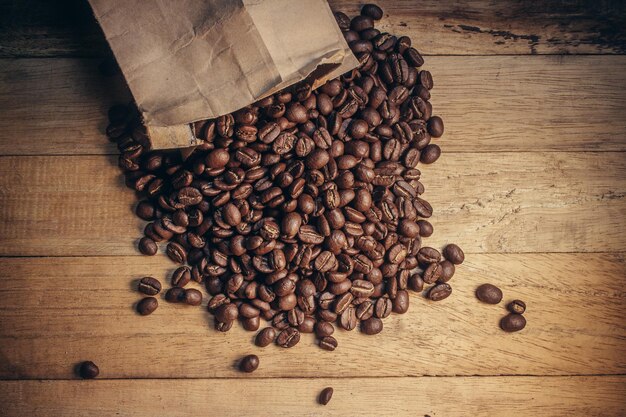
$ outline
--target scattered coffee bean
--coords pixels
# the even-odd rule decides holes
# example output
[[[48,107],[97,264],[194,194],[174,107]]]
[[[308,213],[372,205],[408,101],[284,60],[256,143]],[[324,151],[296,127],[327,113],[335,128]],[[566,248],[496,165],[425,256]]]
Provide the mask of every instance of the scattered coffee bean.
[[[171,288],[166,292],[165,297],[166,301],[173,303],[183,302],[185,294],[185,290],[183,288],[177,287],[173,287],[175,288]]]
[[[200,305],[202,301],[202,294],[199,290],[191,288],[185,290],[183,300],[186,304],[194,306]]]
[[[144,294],[153,296],[158,294],[161,290],[161,284],[156,278],[150,277],[145,277],[140,280],[138,287],[138,291]]]
[[[501,290],[497,287],[491,284],[482,284],[477,288],[475,293],[477,298],[481,301],[490,304],[498,304],[502,299],[503,295]]]
[[[522,314],[526,311],[526,305],[523,301],[515,299],[507,305],[507,308],[511,313]]]
[[[336,348],[338,344],[337,340],[334,337],[330,336],[326,336],[321,339],[319,343],[320,348],[321,348],[328,351],[334,351]]]
[[[78,369],[79,376],[84,379],[91,379],[96,378],[99,374],[99,368],[94,362],[90,361],[86,361],[81,363]]]
[[[271,344],[275,340],[276,336],[276,330],[272,327],[267,327],[260,331],[255,338],[255,342],[257,346],[261,347],[265,347]]]
[[[444,256],[447,260],[456,265],[463,263],[464,259],[464,253],[460,247],[455,244],[449,244],[444,248],[443,253]]]
[[[361,322],[361,330],[364,334],[371,335],[377,334],[381,332],[383,328],[383,321],[376,317],[372,317]]]
[[[516,332],[521,330],[525,328],[526,324],[526,320],[523,315],[514,313],[510,313],[501,319],[500,324],[501,329],[507,332]]]
[[[299,342],[300,338],[300,333],[294,328],[290,327],[282,331],[281,331],[276,340],[276,343],[280,346],[284,348],[290,348],[294,346]]]
[[[137,305],[137,312],[142,315],[148,315],[152,313],[156,310],[158,306],[158,302],[156,298],[152,297],[144,297]]]
[[[257,355],[252,354],[246,356],[241,360],[240,365],[239,367],[241,371],[248,373],[252,373],[253,372],[258,368],[259,364],[259,359]]]
[[[374,4],[367,4],[362,7],[361,12],[362,16],[367,16],[373,19],[374,20],[380,20],[383,16],[383,10],[378,6]]]
[[[140,239],[138,247],[141,253],[145,255],[152,256],[156,254],[158,249],[158,247],[155,241],[147,237],[143,237],[145,238]]]
[[[325,387],[320,393],[318,399],[319,404],[323,405],[327,405],[330,401],[333,395],[333,388],[331,387]]]
[[[452,292],[452,288],[446,283],[440,283],[431,288],[428,293],[428,298],[433,301],[439,301],[444,299],[448,297]]]

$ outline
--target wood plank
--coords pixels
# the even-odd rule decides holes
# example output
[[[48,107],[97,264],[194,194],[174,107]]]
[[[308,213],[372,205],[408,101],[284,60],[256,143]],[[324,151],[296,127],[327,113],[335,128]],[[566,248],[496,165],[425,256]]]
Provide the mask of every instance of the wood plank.
[[[624,53],[626,49],[626,33],[624,29],[625,5],[619,0],[604,1],[600,3],[589,0],[580,1],[570,0],[556,2],[506,1],[492,2],[484,0],[470,2],[426,0],[416,3],[411,0],[378,0],[386,13],[378,27],[393,34],[411,36],[422,51],[427,54],[479,55],[492,54],[581,54]],[[101,56],[108,53],[105,40],[86,2],[78,0],[58,0],[54,3],[43,0],[1,0],[0,5],[0,56]],[[359,12],[362,2],[351,0],[329,0],[331,7],[354,16]]]
[[[231,379],[169,380],[27,381],[0,381],[0,398],[4,398],[3,414],[7,417],[62,415],[68,417],[91,416],[150,416],[166,414],[173,417],[205,415],[214,416],[256,416],[260,415],[285,416],[303,415],[328,416],[378,416],[383,415],[406,416],[462,416],[489,417],[519,415],[546,416],[616,416],[625,414],[626,377],[500,377],[494,378],[467,377],[463,378],[307,379],[278,379],[270,381],[257,379],[235,380]],[[316,396],[326,386],[334,386],[333,398],[327,406],[317,405]]]
[[[426,64],[433,72],[436,84],[433,93],[434,111],[444,117],[447,134],[439,141],[446,152],[535,151],[571,151],[575,150],[626,151],[626,89],[626,57],[569,56],[565,57],[429,57]],[[108,142],[103,134],[108,106],[116,102],[128,102],[130,95],[121,79],[104,78],[97,73],[95,60],[65,59],[25,59],[21,60],[0,60],[0,116],[0,155],[85,154],[113,154],[118,151]]]
[[[586,252],[622,250],[626,245],[626,236],[623,232],[626,221],[626,161],[623,153],[503,153],[495,154],[444,154],[436,164],[422,167],[422,178],[427,190],[423,196],[434,206],[433,224],[437,233],[425,241],[434,246],[456,241],[468,252]],[[0,157],[0,214],[0,255],[19,256],[133,255],[135,242],[140,237],[144,222],[134,217],[132,210],[137,201],[134,193],[123,186],[121,174],[115,166],[115,158],[98,156]]]
[[[0,258],[0,313],[4,319],[0,331],[0,378],[72,378],[72,365],[83,360],[92,360],[100,365],[105,378],[177,378],[242,377],[233,364],[244,355],[256,352],[263,363],[254,377],[349,377],[451,375],[525,375],[618,374],[626,373],[626,323],[622,320],[626,302],[626,262],[624,254],[479,254],[469,255],[451,282],[455,293],[440,304],[429,302],[418,294],[412,294],[410,312],[385,319],[385,328],[379,336],[368,337],[358,332],[335,331],[340,346],[332,353],[316,347],[313,335],[303,335],[298,347],[287,349],[271,346],[261,349],[253,345],[254,333],[247,332],[238,325],[226,334],[213,330],[213,319],[205,308],[168,304],[161,297],[159,309],[150,316],[142,317],[134,313],[133,306],[141,297],[135,290],[136,280],[145,275],[155,276],[167,286],[173,266],[165,257]],[[507,334],[499,329],[498,322],[505,313],[505,304],[515,298],[526,300],[528,327],[519,333]],[[494,283],[504,291],[504,301],[498,306],[482,304],[474,298],[475,287],[486,282]]]

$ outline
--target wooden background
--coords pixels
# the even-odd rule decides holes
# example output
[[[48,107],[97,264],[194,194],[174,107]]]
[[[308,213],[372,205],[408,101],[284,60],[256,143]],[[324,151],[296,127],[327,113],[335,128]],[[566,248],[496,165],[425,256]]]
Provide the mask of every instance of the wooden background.
[[[454,294],[437,305],[413,294],[409,313],[387,319],[383,333],[375,338],[338,330],[339,347],[334,353],[319,350],[307,334],[295,349],[257,348],[251,342],[254,335],[237,328],[226,334],[216,332],[205,309],[163,304],[153,316],[137,317],[132,305],[141,298],[132,288],[136,279],[147,274],[163,279],[174,267],[165,256],[141,257],[134,247],[143,225],[131,214],[135,200],[116,167],[116,151],[102,134],[109,105],[130,97],[121,79],[101,77],[96,67],[109,52],[84,0],[0,0],[0,416],[29,416],[356,415],[457,416],[626,415],[626,232],[626,5],[620,0],[502,1],[380,1],[387,14],[379,26],[393,34],[411,36],[434,76],[433,105],[446,122],[442,159],[423,170],[426,197],[434,206],[435,235],[426,241],[435,248],[456,241],[466,250],[467,260],[453,279]],[[506,302],[516,297],[528,302],[527,329],[508,335],[497,329],[505,305],[488,306],[475,301],[473,289],[486,281],[502,287]],[[102,371],[97,381],[75,380],[73,365],[82,360],[94,360]],[[252,375],[238,373],[233,364],[248,352],[260,355],[261,367]],[[331,403],[324,408],[314,402],[319,391],[329,385],[336,389]],[[332,0],[333,8],[355,15],[361,2]]]

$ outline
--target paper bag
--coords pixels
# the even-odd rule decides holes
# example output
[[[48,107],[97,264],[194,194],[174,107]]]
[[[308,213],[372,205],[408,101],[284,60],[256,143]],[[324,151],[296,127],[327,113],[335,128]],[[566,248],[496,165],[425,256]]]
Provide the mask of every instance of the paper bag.
[[[124,75],[147,127],[154,149],[186,147],[196,143],[189,123],[215,117],[235,111],[279,90],[302,80],[313,73],[317,79],[313,84],[314,88],[356,67],[358,63],[345,41],[326,0],[89,0]]]

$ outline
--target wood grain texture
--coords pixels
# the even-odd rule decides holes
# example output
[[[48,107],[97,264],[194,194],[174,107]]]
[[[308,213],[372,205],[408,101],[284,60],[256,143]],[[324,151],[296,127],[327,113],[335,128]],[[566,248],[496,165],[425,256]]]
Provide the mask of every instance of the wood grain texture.
[[[379,416],[383,415],[406,416],[459,416],[490,417],[518,415],[577,416],[616,416],[625,414],[626,377],[522,377],[510,378],[458,377],[451,378],[285,379],[276,379],[270,384],[260,379],[180,380],[10,381],[0,382],[0,399],[4,399],[3,414],[7,417],[62,415],[66,417],[94,416],[146,416],[165,415],[175,417],[206,415],[242,417],[264,415],[281,416]],[[334,386],[332,401],[324,407],[316,403],[316,396],[325,386]]]
[[[429,57],[426,64],[433,74],[436,82],[432,100],[435,112],[443,117],[446,125],[446,133],[440,142],[445,152],[546,151],[622,151],[626,150],[626,92],[626,57],[571,56],[567,57]],[[117,154],[117,149],[107,141],[104,132],[108,107],[115,102],[129,102],[130,96],[122,79],[98,76],[95,60],[82,59],[36,59],[8,60],[0,60],[0,108],[5,109],[0,115],[0,155],[95,154]]]
[[[151,316],[137,316],[132,307],[142,296],[134,290],[138,278],[147,275],[157,277],[168,288],[173,264],[163,256],[148,258],[131,257],[31,258],[0,259],[0,311],[4,320],[0,330],[0,378],[71,378],[73,364],[88,359],[100,364],[103,378],[176,378],[243,377],[234,366],[238,358],[251,353],[259,354],[262,364],[254,377],[349,377],[444,375],[530,375],[613,374],[626,372],[626,324],[621,320],[626,304],[626,261],[623,254],[539,254],[469,255],[451,282],[454,291],[451,297],[439,303],[430,302],[418,294],[412,294],[409,313],[385,318],[385,328],[380,335],[370,337],[354,331],[335,330],[340,347],[332,353],[315,347],[313,335],[303,335],[296,348],[284,349],[274,345],[261,349],[252,344],[255,333],[247,332],[237,324],[228,334],[213,330],[213,318],[204,308],[169,304],[160,297],[160,307]],[[517,298],[527,301],[528,327],[519,333],[507,334],[499,329],[498,322],[506,312],[505,303]],[[497,284],[506,295],[499,306],[482,304],[474,296],[475,287],[486,282]]]
[[[624,3],[618,0],[598,1],[587,0],[577,1],[539,2],[510,0],[494,2],[486,0],[473,1],[401,0],[379,0],[379,4],[385,9],[385,17],[377,26],[382,30],[398,35],[410,35],[422,52],[431,55],[540,54],[581,54],[624,53],[626,49],[626,34],[624,28],[626,9]],[[62,56],[101,56],[109,53],[105,40],[86,2],[81,0],[58,0],[54,2],[43,0],[0,0],[0,56],[11,57],[37,56],[41,57]],[[331,7],[355,16],[364,2],[351,0],[329,0]]]
[[[422,179],[427,191],[423,195],[435,208],[431,219],[436,231],[433,237],[424,241],[434,246],[454,241],[470,252],[565,252],[622,251],[626,245],[626,236],[623,232],[626,221],[626,159],[624,153],[540,153],[456,154],[444,154],[433,166],[422,166]],[[115,166],[116,158],[99,156],[50,156],[46,157],[0,157],[0,172],[0,255],[13,256],[132,255],[137,253],[134,247],[145,223],[134,217],[132,210],[137,201],[133,192],[123,186],[121,174]]]

